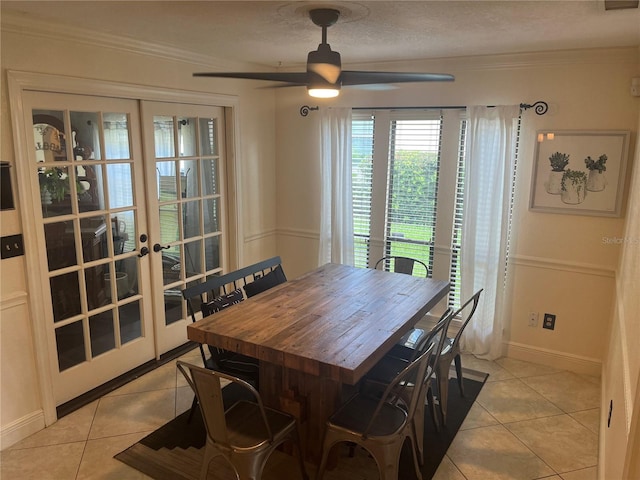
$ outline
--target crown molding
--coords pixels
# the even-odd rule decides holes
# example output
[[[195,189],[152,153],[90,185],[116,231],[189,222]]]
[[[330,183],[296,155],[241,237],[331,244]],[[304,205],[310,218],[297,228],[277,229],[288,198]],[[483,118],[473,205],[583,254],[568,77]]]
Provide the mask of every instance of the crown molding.
[[[562,50],[539,52],[529,52],[509,54],[482,55],[409,60],[356,64],[360,68],[381,68],[393,70],[411,68],[437,68],[461,71],[513,69],[523,69],[537,67],[566,65],[623,64],[636,65],[640,64],[640,46],[631,47]]]
[[[121,36],[98,32],[77,26],[73,26],[38,18],[19,15],[14,12],[2,13],[2,32],[37,38],[49,41],[68,41],[80,45],[110,49],[126,53],[140,54],[153,57],[201,66],[214,70],[219,70],[231,68],[246,69],[257,65],[246,62],[235,62],[193,52],[166,45],[148,42]]]

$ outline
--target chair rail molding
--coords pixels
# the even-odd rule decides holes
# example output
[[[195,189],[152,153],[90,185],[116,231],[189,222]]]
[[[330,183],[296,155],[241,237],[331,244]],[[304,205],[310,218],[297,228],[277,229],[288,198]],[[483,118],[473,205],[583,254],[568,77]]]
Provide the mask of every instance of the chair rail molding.
[[[545,257],[540,257],[521,255],[512,255],[509,260],[509,263],[518,266],[556,270],[574,273],[607,277],[615,279],[616,269],[610,266],[586,263],[582,262],[574,262]]]

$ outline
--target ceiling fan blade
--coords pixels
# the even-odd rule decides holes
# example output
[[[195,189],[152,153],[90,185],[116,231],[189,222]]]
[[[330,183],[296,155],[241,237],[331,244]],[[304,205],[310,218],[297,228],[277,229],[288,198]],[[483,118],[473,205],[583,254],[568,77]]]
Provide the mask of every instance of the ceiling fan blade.
[[[431,73],[392,72],[364,71],[347,71],[343,70],[340,79],[343,86],[354,85],[361,85],[385,83],[429,82],[454,81],[455,77],[449,74]]]
[[[193,77],[205,77],[228,78],[248,79],[274,81],[301,84],[306,84],[308,80],[308,74],[305,72],[224,72],[222,73],[212,72],[193,73]]]
[[[329,83],[334,84],[337,82],[340,77],[341,69],[339,65],[337,66],[332,64],[326,63],[317,63],[313,64],[308,64],[308,70],[315,73],[321,77]]]

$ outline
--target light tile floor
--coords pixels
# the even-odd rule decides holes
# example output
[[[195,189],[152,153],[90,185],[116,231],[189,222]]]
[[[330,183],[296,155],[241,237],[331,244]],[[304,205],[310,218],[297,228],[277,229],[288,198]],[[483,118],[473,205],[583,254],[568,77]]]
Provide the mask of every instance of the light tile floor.
[[[449,449],[433,480],[531,480],[535,479],[562,480],[596,480],[599,420],[600,379],[507,358],[490,363],[464,354],[463,367],[490,373],[490,377]],[[1,480],[144,479],[148,477],[112,457],[190,407],[192,394],[186,383],[176,371],[174,360],[63,418],[50,427],[29,437],[0,453],[0,476]],[[332,474],[331,478],[365,478],[370,476],[351,471],[345,476]],[[182,358],[188,361],[199,362],[199,352],[195,350]]]

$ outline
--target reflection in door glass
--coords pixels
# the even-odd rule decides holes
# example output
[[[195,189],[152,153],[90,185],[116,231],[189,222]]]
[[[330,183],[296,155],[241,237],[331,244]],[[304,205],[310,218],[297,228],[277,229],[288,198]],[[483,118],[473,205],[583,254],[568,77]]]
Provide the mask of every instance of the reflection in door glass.
[[[111,215],[111,232],[113,239],[113,243],[114,255],[117,256],[135,250],[136,246],[135,241],[137,237],[135,219],[135,211],[131,210],[127,211],[120,211]]]
[[[118,309],[121,343],[125,344],[142,336],[142,323],[140,311],[140,301],[136,301],[119,307]]]
[[[218,165],[218,159],[212,159],[210,160],[202,160],[202,167],[203,171],[202,173],[203,195],[210,195],[219,193],[218,181],[218,173],[217,169]]]
[[[130,159],[130,140],[129,136],[128,119],[127,114],[121,113],[104,113],[103,117],[105,145],[105,156],[107,160],[123,160]]]
[[[66,167],[40,167],[38,170],[38,178],[40,189],[40,194],[43,217],[50,217],[70,214],[72,212],[71,199],[71,190],[69,176],[69,169]]]
[[[106,216],[99,216],[84,218],[80,219],[80,224],[82,243],[82,249],[84,262],[88,262],[108,257],[108,248],[107,239],[108,229],[106,221]]]
[[[180,157],[189,156],[196,156],[196,119],[194,118],[178,117],[178,133],[180,152]]]
[[[180,162],[181,173],[180,177],[181,187],[181,198],[190,198],[198,196],[198,164],[197,160],[184,160]]]
[[[97,210],[105,208],[105,199],[103,181],[103,169],[102,165],[96,164],[83,163],[75,166],[76,176],[76,183],[78,195],[79,212],[84,212]]]
[[[215,269],[220,268],[220,260],[219,256],[220,248],[220,236],[216,235],[218,236],[210,237],[205,239],[205,248],[206,270],[209,271]]]
[[[115,164],[107,164],[107,174],[109,198],[109,204],[110,208],[117,208],[133,206],[133,189],[131,169],[131,165],[127,163],[119,163]]]
[[[156,162],[158,200],[161,202],[173,201],[177,200],[178,196],[177,179],[176,175],[175,162],[172,161],[168,162]]]
[[[168,325],[181,320],[184,318],[182,308],[183,303],[180,290],[170,288],[164,291],[165,315],[165,324]]]
[[[168,249],[162,251],[163,282],[164,286],[165,285],[178,281],[180,277],[182,263],[181,258],[180,245],[176,245]]]
[[[186,202],[182,204],[183,214],[182,213],[183,229],[183,238],[187,239],[192,237],[201,235],[200,220],[200,200],[196,201]]]
[[[211,233],[218,232],[220,228],[219,217],[219,198],[209,198],[204,200],[204,227],[205,233]]]
[[[195,275],[204,273],[202,270],[202,244],[199,240],[194,242],[186,243],[184,245],[185,254],[184,258],[185,266],[185,273],[186,279]]]
[[[55,329],[59,370],[63,371],[86,360],[84,339],[82,321],[78,321]]]
[[[177,204],[166,204],[161,206],[159,210],[160,218],[159,217],[160,225],[161,242],[163,245],[177,241],[179,238],[179,210]]]
[[[108,278],[108,265],[105,264],[85,269],[85,277],[87,296],[87,305],[89,310],[97,309],[98,308],[109,303],[111,295],[109,287],[106,283],[106,279]]]
[[[155,154],[155,158],[168,158],[175,157],[174,136],[174,121],[173,117],[167,116],[154,116],[154,132]]]
[[[80,291],[78,277],[78,272],[72,272],[50,278],[50,287],[52,299],[54,322],[57,322],[72,317],[81,313]]]
[[[218,155],[218,151],[216,135],[216,119],[199,118],[200,132],[200,145],[201,149],[200,156]]]
[[[100,313],[89,317],[89,324],[91,351],[92,358],[99,355],[115,348],[115,333],[113,319],[113,313],[110,309],[109,311]]]
[[[33,129],[35,154],[36,162],[44,162],[67,161],[66,142],[66,138],[64,122],[64,112],[60,111],[44,110],[34,110],[32,111],[33,119]]]
[[[66,221],[47,224],[44,225],[45,238],[49,271],[51,271],[67,267],[77,264],[75,246],[74,225],[72,221]]]
[[[70,116],[72,132],[72,137],[73,159],[77,161],[101,159],[100,137],[99,132],[99,113],[95,112],[79,112],[71,111]]]

